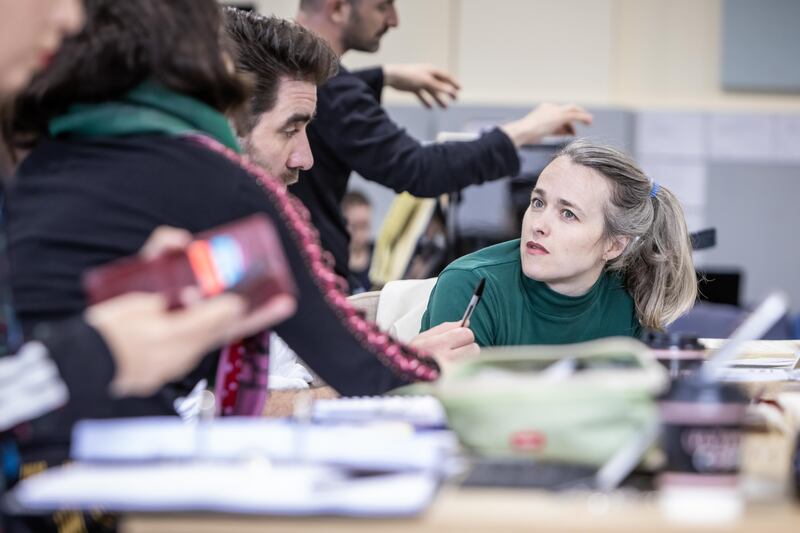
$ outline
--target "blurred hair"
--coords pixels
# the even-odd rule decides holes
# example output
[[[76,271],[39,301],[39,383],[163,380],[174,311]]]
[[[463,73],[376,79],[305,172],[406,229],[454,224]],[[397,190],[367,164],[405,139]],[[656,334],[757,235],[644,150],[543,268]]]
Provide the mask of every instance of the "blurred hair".
[[[195,98],[222,112],[227,112],[244,103],[248,94],[247,85],[233,70],[222,30],[220,8],[214,0],[85,0],[86,24],[81,32],[66,39],[51,65],[34,79],[17,97],[12,110],[4,113],[7,140],[17,146],[27,146],[46,134],[49,121],[64,113],[70,105],[80,103],[94,103],[117,99],[146,80],[155,81],[176,92]]]
[[[353,206],[364,206],[371,207],[372,205],[370,201],[366,195],[360,191],[356,190],[349,190],[344,196],[341,203],[342,210],[346,209]]]

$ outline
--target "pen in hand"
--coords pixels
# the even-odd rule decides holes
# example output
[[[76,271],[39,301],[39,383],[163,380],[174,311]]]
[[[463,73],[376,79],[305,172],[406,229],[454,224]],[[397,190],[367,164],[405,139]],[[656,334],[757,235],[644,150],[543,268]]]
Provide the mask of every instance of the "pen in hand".
[[[470,318],[474,311],[482,295],[485,283],[485,278],[481,278],[471,298],[463,316],[461,323],[461,327],[464,327]]]

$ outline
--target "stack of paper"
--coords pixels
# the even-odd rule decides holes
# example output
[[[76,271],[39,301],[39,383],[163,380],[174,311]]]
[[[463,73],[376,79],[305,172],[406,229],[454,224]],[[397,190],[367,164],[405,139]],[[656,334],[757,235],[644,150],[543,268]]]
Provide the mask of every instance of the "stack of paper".
[[[78,462],[22,480],[12,495],[22,510],[101,509],[112,511],[205,511],[287,515],[306,514],[397,516],[419,513],[431,502],[442,476],[442,466],[455,450],[455,438],[448,432],[416,433],[406,425],[344,425],[322,426],[267,419],[231,418],[188,424],[176,418],[144,418],[80,422],[74,430],[72,457]]]
[[[796,366],[794,360],[788,361],[783,361],[760,359],[762,360],[742,360],[734,361],[721,371],[720,377],[723,381],[732,382],[743,382],[747,383],[793,381],[800,380],[800,372]]]
[[[722,372],[721,377],[724,381],[737,382],[761,382],[792,381],[800,379],[800,343],[796,340],[757,340],[745,342],[738,358],[727,363],[725,368]],[[710,350],[717,350],[725,343],[727,339],[702,339],[702,343]]]
[[[738,359],[730,362],[722,372],[721,378],[725,381],[734,382],[760,382],[783,381],[792,381],[800,379],[800,356],[792,357],[763,357]]]
[[[438,484],[434,476],[421,472],[383,475],[350,479],[339,470],[326,467],[292,466],[273,466],[248,462],[192,462],[183,464],[112,465],[75,464],[53,469],[23,481],[13,493],[14,501],[25,510],[46,511],[61,509],[102,509],[114,512],[175,512],[194,511],[281,515],[305,515],[314,514],[380,516],[401,516],[419,513],[431,502]]]
[[[235,460],[244,457],[260,456],[275,462],[287,462],[337,466],[363,470],[390,471],[422,470],[436,472],[445,455],[452,454],[456,445],[455,438],[448,432],[415,433],[407,427],[386,425],[339,425],[331,426],[296,423],[290,421],[253,418],[221,418],[208,423],[186,424],[173,417],[112,420],[81,421],[73,431],[72,459],[84,462],[107,462],[208,459],[215,460]]]

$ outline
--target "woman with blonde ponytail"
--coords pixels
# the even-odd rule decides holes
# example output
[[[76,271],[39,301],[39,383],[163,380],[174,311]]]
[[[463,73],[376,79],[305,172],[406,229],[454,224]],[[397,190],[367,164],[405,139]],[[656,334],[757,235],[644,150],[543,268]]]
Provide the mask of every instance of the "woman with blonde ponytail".
[[[487,279],[483,297],[469,323],[479,345],[565,344],[616,335],[639,336],[642,327],[661,330],[692,307],[698,289],[691,254],[691,244],[682,209],[674,194],[647,176],[628,155],[610,147],[578,139],[565,147],[541,173],[522,223],[521,238],[492,246],[456,260],[443,271],[433,291],[421,325],[423,330],[460,318],[480,278]]]

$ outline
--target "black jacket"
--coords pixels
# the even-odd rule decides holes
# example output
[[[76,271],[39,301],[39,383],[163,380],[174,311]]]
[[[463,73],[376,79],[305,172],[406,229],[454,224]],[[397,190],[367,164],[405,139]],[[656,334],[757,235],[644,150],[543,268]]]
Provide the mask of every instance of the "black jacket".
[[[383,86],[383,74],[380,68],[351,72],[342,67],[336,76],[318,89],[317,112],[307,131],[315,163],[309,171],[301,172],[299,182],[291,187],[291,191],[301,199],[311,212],[313,222],[319,229],[323,246],[333,254],[337,273],[348,278],[349,236],[340,207],[352,171],[399,192],[406,191],[418,197],[433,197],[487,181],[519,173],[519,158],[513,143],[501,130],[495,129],[474,141],[438,144],[423,146],[390,119],[379,101]]]
[[[79,419],[155,415],[163,414],[163,399],[157,396],[150,398],[138,399],[113,400],[109,394],[109,385],[114,375],[115,365],[113,358],[101,336],[80,317],[41,326],[38,332],[38,340],[43,342],[56,366],[69,394],[68,402],[63,406],[23,424],[13,432],[21,451],[22,461],[27,464],[43,461],[49,464],[56,464],[66,460],[72,427]]]
[[[323,380],[345,395],[378,394],[409,382],[408,374],[383,364],[379,357],[386,353],[354,328],[362,326],[326,297],[324,285],[301,248],[298,232],[286,219],[286,214],[251,174],[234,162],[188,139],[159,136],[141,136],[102,140],[44,140],[19,167],[16,183],[8,198],[8,226],[13,290],[19,316],[28,332],[35,332],[38,324],[73,316],[87,305],[79,282],[82,271],[137,252],[155,227],[169,225],[200,232],[257,212],[266,213],[276,224],[299,289],[298,308],[296,315],[274,329]],[[182,384],[166,388],[151,399],[115,401],[107,416],[174,413],[172,402],[177,395],[186,392],[199,377],[213,377],[213,356]],[[92,364],[77,356],[71,360],[76,366]],[[407,348],[398,346],[392,349],[413,355]]]

